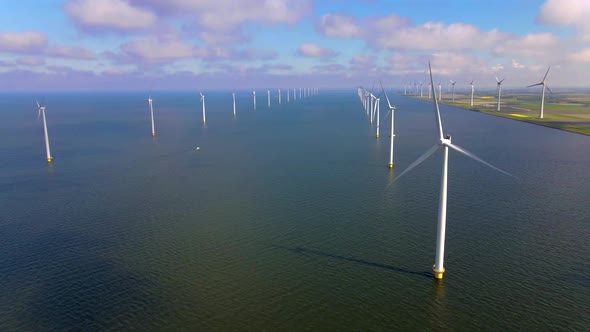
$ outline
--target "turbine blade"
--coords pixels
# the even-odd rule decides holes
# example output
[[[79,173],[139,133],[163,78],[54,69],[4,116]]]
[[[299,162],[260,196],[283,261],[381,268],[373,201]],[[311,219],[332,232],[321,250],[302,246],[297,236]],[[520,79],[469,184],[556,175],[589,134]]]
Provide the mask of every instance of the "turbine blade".
[[[391,106],[390,101],[386,92],[383,87],[381,80],[379,82],[381,86],[382,90],[382,93],[384,93],[388,104],[389,109],[393,108],[392,107],[392,104]]]
[[[542,82],[545,82],[545,80],[551,67],[552,66],[549,66],[546,73],[543,78]]]
[[[429,68],[430,78],[432,89],[433,98],[434,106],[436,114],[438,127],[439,131],[439,137],[441,141],[443,138],[443,132],[442,125],[439,108],[436,94],[433,81],[432,74],[431,65],[429,61]]]
[[[448,143],[450,144],[445,144],[449,147],[468,157],[481,163],[495,170],[511,177],[516,178],[515,176],[501,169],[494,166],[480,158],[474,154],[458,146]]]
[[[499,81],[500,85],[505,79],[503,79]]]
[[[500,82],[500,81],[496,75],[495,78],[498,83]]]
[[[40,108],[40,105],[37,99],[36,98],[35,96],[35,100],[38,108]]]
[[[552,91],[546,83],[545,86],[550,93],[554,93]]]
[[[437,151],[440,146],[439,144],[436,144],[429,149],[417,159],[406,169],[396,177],[394,178],[394,182],[395,181],[403,176],[423,162],[433,154]]]
[[[543,85],[542,81],[541,83],[539,83],[527,86],[528,87],[532,87],[536,86]]]

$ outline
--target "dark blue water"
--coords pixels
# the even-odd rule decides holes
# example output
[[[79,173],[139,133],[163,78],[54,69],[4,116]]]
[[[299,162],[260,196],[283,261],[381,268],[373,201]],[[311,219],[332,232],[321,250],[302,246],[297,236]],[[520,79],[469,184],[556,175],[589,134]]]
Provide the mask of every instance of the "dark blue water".
[[[252,110],[252,92],[237,93],[237,117],[232,116],[231,92],[207,92],[207,126],[203,126],[197,92],[153,93],[157,137],[152,139],[147,96],[139,93],[65,93],[44,95],[54,163],[46,164],[42,128],[32,96],[25,94],[2,94],[0,104],[0,330],[141,330],[164,329],[221,330],[559,330],[586,330],[590,324],[590,137],[442,106],[443,125],[455,143],[519,177],[513,179],[450,151],[446,275],[441,283],[432,279],[441,161],[440,152],[395,183],[391,179],[435,143],[437,135],[432,104],[399,96],[391,96],[398,109],[396,116],[395,170],[389,172],[389,120],[383,120],[381,139],[375,139],[375,126],[370,126],[354,91],[324,91],[318,96],[285,104],[266,107],[266,93],[259,90],[257,111]]]

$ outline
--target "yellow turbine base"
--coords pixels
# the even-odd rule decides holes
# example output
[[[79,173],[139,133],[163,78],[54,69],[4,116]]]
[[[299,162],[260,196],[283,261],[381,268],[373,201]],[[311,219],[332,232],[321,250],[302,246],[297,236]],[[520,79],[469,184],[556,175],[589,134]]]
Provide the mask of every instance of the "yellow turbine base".
[[[52,157],[48,157],[47,160],[48,163],[51,163],[52,161]]]
[[[435,279],[441,280],[443,279],[443,275],[445,271],[444,267],[442,270],[443,271],[436,271],[434,265],[433,267],[433,274]]]
[[[389,169],[393,169],[393,163],[389,163],[388,166]]]
[[[155,137],[156,136],[155,132],[152,132],[152,137]]]
[[[379,134],[378,135],[377,133],[376,138],[379,138]]]

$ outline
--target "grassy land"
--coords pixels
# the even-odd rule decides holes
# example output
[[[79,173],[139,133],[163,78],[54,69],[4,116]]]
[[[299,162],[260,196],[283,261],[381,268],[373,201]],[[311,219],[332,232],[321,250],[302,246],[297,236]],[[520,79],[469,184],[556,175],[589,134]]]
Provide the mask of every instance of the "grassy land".
[[[571,93],[546,94],[545,98],[544,115],[544,119],[539,119],[540,99],[540,94],[513,94],[507,93],[502,95],[501,102],[501,111],[497,112],[497,102],[496,95],[486,95],[474,96],[474,106],[470,107],[470,94],[455,93],[455,103],[452,102],[450,93],[445,93],[440,103],[478,112],[485,113],[512,119],[573,132],[590,136],[590,95]],[[425,93],[425,97],[415,97],[419,99],[429,100]]]

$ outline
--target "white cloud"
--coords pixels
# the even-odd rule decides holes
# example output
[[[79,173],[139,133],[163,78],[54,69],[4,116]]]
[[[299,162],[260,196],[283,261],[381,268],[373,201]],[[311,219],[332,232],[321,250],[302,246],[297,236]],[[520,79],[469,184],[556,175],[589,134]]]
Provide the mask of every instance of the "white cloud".
[[[519,69],[524,69],[525,67],[525,66],[517,61],[518,60],[512,59],[512,68]]]
[[[513,37],[502,41],[499,45],[494,48],[494,53],[501,56],[506,55],[518,55],[530,57],[531,56],[542,56],[551,53],[560,42],[557,37],[550,33],[533,33],[520,37]]]
[[[128,0],[71,0],[65,4],[65,12],[80,26],[86,28],[126,30],[138,30],[147,28],[153,25],[156,21],[156,17],[153,13],[131,5]]]
[[[299,55],[311,57],[326,58],[335,56],[335,52],[333,50],[326,48],[324,48],[318,45],[309,43],[305,43],[307,44],[303,44],[298,47],[297,52]]]
[[[590,62],[590,48],[585,48],[572,54],[569,58],[571,61],[578,62]]]
[[[542,6],[537,17],[537,21],[547,24],[573,26],[576,28],[579,38],[590,41],[590,20],[588,19],[590,16],[590,1],[586,0],[547,0]]]
[[[46,47],[47,43],[47,38],[44,34],[37,32],[0,32],[0,51],[19,52],[26,52],[37,51]]]
[[[321,17],[318,27],[319,32],[324,35],[330,37],[342,37],[344,38],[357,37],[361,35],[361,31],[360,28],[353,17],[349,16],[333,14],[327,14]]]
[[[45,60],[43,58],[34,56],[24,56],[16,59],[16,64],[25,66],[29,67],[34,66],[40,66],[45,64]]]

